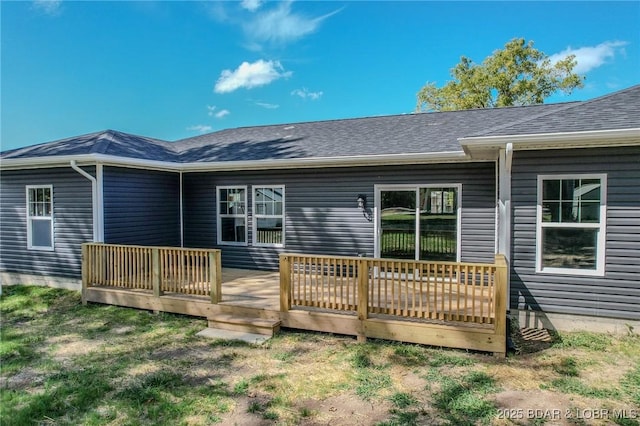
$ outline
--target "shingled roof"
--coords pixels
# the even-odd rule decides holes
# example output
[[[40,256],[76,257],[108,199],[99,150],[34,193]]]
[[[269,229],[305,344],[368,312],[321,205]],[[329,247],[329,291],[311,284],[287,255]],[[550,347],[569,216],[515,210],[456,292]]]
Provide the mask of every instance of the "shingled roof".
[[[372,156],[451,153],[464,153],[459,139],[463,138],[504,136],[640,128],[640,84],[624,90],[589,101],[527,106],[411,114],[235,128],[171,142],[109,130],[4,152],[0,156],[2,160],[100,154],[114,158],[146,160],[175,164],[221,162],[363,157]]]
[[[118,157],[162,161],[176,161],[178,157],[174,149],[175,145],[169,142],[159,140],[112,130],[107,130],[99,132],[77,136],[42,144],[6,151],[1,154],[1,159],[12,159],[37,157],[100,154]]]
[[[545,105],[413,114],[337,120],[239,128],[220,131],[175,142],[175,149],[180,152],[180,162],[243,161],[274,159],[316,158],[423,153],[463,152],[458,138],[506,123],[566,108],[567,104],[551,104]]]
[[[624,90],[586,101],[568,104],[561,112],[549,111],[535,117],[530,117],[520,121],[511,122],[497,128],[487,129],[482,133],[466,136],[499,136],[533,134],[558,133],[629,129],[640,128],[640,84]]]

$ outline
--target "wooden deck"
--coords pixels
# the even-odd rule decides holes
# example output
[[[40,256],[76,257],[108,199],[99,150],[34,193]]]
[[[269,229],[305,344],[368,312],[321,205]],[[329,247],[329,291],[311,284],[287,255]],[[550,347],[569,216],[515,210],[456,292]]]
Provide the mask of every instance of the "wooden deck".
[[[168,312],[184,314],[208,318],[218,314],[230,314],[247,315],[262,318],[278,318],[279,305],[280,301],[279,278],[279,272],[237,269],[233,268],[222,268],[222,280],[221,284],[224,289],[219,303],[213,305],[208,296],[200,295],[193,295],[171,292],[165,292],[152,298],[148,290],[142,289],[115,288],[111,286],[91,286],[83,290],[83,301],[101,303],[151,310],[158,312]]]
[[[267,271],[261,271],[227,268],[222,268],[222,286],[224,290],[222,294],[222,301],[218,304],[232,306],[279,311],[280,297],[280,281],[279,272]]]
[[[169,248],[155,248],[149,251],[147,264],[135,256],[128,258],[121,246],[86,244],[83,265],[83,302],[103,303],[162,312],[171,312],[208,318],[212,327],[218,321],[237,324],[245,317],[249,327],[272,322],[274,331],[282,327],[358,336],[359,341],[375,338],[447,347],[461,348],[491,352],[502,357],[506,351],[506,264],[475,264],[412,262],[375,259],[295,255],[281,255],[280,272],[219,268],[219,251]]]

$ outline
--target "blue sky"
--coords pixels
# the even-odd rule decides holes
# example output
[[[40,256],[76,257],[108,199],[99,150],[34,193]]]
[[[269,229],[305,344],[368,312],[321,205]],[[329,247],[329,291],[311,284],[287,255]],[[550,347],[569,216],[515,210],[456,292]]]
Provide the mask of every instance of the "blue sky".
[[[554,95],[548,102],[589,99],[640,83],[640,2],[550,2],[435,2],[329,1],[267,2],[248,0],[231,2],[26,1],[1,3],[1,150],[9,149],[107,129],[172,140],[233,127],[409,113],[415,110],[417,92],[427,81],[442,85],[450,79],[449,71],[464,55],[478,63],[514,37],[534,41],[535,47],[552,57],[575,54],[578,60],[577,71],[586,76],[585,87],[571,95]]]

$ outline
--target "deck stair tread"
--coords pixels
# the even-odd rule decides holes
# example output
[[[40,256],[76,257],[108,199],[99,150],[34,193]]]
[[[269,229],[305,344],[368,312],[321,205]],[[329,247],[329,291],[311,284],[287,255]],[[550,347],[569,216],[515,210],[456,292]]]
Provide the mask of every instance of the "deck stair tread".
[[[251,317],[226,314],[216,314],[208,317],[208,324],[210,328],[216,328],[234,331],[239,331],[262,334],[272,336],[280,330],[281,320],[268,319]]]

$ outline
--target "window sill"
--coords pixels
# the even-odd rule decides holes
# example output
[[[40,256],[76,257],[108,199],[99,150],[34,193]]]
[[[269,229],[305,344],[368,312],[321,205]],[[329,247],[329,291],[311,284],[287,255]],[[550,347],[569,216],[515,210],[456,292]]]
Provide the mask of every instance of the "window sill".
[[[53,247],[45,247],[31,246],[26,248],[28,249],[26,250],[33,251],[44,251],[51,252],[55,251],[55,248]]]
[[[536,274],[553,275],[579,276],[592,277],[605,277],[605,270],[583,270],[577,269],[555,268],[545,268],[543,269],[536,269]]]
[[[226,242],[218,241],[217,245],[224,246],[235,246],[244,247],[248,246],[248,243],[244,242]]]

